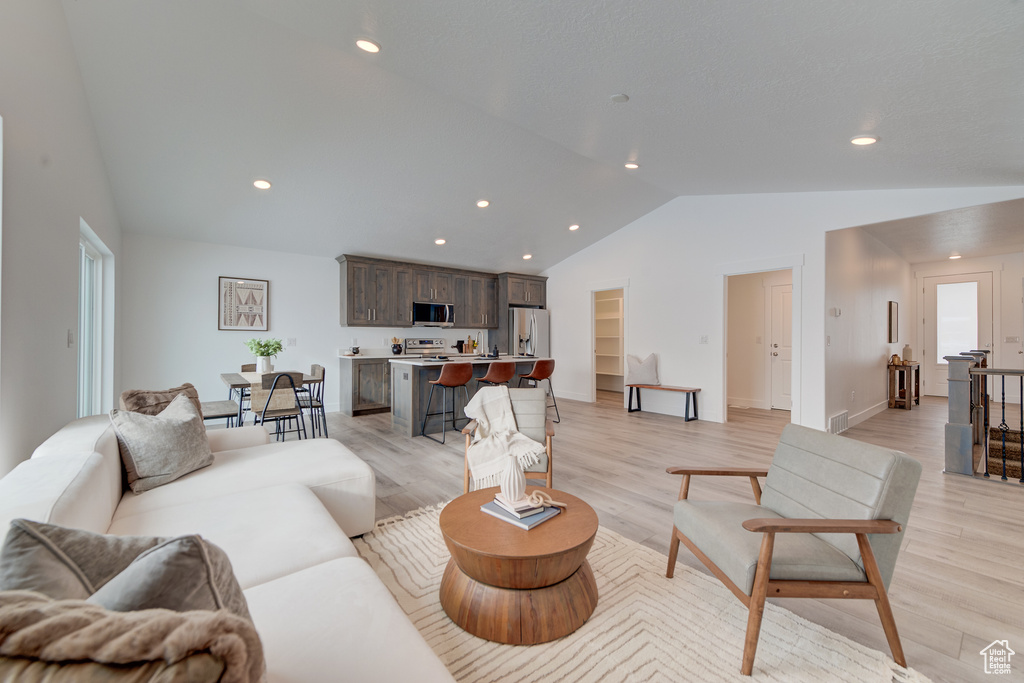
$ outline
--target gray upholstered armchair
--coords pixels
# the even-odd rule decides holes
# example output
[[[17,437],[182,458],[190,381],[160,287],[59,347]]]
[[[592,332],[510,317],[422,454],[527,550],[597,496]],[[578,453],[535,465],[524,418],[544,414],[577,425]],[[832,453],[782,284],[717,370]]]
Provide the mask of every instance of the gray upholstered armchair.
[[[670,468],[666,471],[683,477],[676,509],[666,577],[673,577],[680,540],[750,609],[741,672],[751,675],[766,597],[860,598],[874,600],[895,662],[907,666],[886,592],[890,581],[920,475],[921,464],[899,452],[794,425],[785,426],[769,470],[746,469]],[[689,501],[687,497],[691,477],[697,475],[749,477],[757,504]],[[763,494],[757,478],[766,476]]]

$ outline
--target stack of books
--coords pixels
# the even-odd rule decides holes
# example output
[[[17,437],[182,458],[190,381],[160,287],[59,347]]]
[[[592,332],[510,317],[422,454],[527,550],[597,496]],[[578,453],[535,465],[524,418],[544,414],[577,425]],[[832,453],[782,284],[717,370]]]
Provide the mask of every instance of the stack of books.
[[[516,501],[508,501],[500,492],[495,495],[494,500],[481,506],[481,511],[526,530],[530,529],[559,514],[561,508],[555,507],[534,506],[526,500]]]

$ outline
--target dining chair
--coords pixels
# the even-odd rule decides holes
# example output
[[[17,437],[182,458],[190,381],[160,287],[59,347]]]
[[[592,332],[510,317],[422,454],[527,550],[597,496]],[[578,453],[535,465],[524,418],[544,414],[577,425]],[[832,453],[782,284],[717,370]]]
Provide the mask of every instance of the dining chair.
[[[229,399],[234,401],[237,392],[237,400],[240,406],[239,415],[239,425],[240,427],[249,408],[249,400],[250,388],[247,386],[229,390]],[[242,364],[240,368],[240,373],[252,372],[256,372],[256,363],[250,364]]]
[[[313,364],[310,371],[310,376],[314,378],[305,384],[307,390],[298,394],[299,403],[303,410],[309,412],[313,437],[316,438],[318,430],[322,436],[327,437],[326,416],[323,401],[323,393],[325,370],[323,365]]]
[[[264,424],[268,419],[275,422],[275,437],[282,442],[288,432],[295,432],[299,439],[308,438],[303,413],[296,388],[302,384],[303,376],[302,372],[275,372],[262,375],[261,382],[250,384],[250,408],[255,418],[255,424]],[[295,429],[286,428],[295,420]]]

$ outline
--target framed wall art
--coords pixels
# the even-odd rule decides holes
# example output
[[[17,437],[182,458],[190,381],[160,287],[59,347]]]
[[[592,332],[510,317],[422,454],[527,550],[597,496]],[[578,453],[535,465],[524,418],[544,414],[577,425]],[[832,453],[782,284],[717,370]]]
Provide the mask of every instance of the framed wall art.
[[[894,301],[888,301],[888,343],[898,343],[898,303]]]
[[[221,276],[219,282],[218,330],[267,331],[268,325],[269,280],[227,277]]]

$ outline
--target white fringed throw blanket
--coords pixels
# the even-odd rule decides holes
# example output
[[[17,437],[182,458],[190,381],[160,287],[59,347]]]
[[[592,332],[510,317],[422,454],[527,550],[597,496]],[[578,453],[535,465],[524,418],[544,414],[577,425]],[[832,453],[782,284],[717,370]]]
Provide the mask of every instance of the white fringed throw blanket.
[[[511,454],[516,456],[524,470],[538,463],[545,450],[545,446],[519,433],[507,385],[481,388],[465,408],[465,414],[478,422],[474,440],[466,453],[475,490],[500,485],[500,477],[506,466],[506,460]]]

